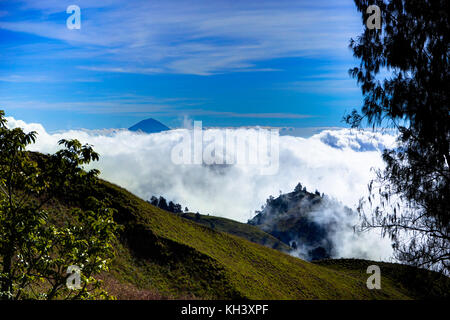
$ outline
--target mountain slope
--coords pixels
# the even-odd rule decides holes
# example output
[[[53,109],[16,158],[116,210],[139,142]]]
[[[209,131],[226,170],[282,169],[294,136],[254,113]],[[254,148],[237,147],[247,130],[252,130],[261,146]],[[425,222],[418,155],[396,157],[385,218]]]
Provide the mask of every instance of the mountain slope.
[[[405,299],[418,296],[409,293],[400,282],[386,282],[381,290],[367,290],[365,280],[344,268],[336,269],[310,263],[264,246],[250,242],[245,239],[209,228],[157,208],[115,185],[101,180],[93,192],[99,198],[109,198],[113,207],[117,210],[116,221],[124,226],[124,230],[116,246],[118,254],[112,266],[110,276],[125,284],[131,284],[141,289],[155,290],[163,295],[171,297],[187,297],[221,299],[239,298],[258,299]],[[448,278],[439,278],[441,282],[429,283],[429,287],[436,287],[439,293],[443,284],[448,284]]]
[[[169,130],[171,129],[160,122],[154,119],[150,118],[141,121],[138,123],[130,127],[128,130],[133,131],[140,131],[146,133],[156,133]]]
[[[195,223],[203,225],[217,231],[219,231],[241,237],[255,243],[285,252],[289,252],[291,249],[290,247],[271,235],[254,226],[247,224],[238,222],[227,218],[190,213],[181,213],[181,217],[195,222]]]
[[[335,270],[344,272],[362,280],[366,282],[368,275],[366,272],[368,266],[372,265],[376,265],[380,267],[381,275],[381,286],[390,285],[394,285],[406,295],[415,299],[420,299],[433,297],[441,299],[448,299],[450,294],[450,283],[449,279],[437,273],[405,265],[390,263],[356,259],[328,259],[317,261],[313,263]]]

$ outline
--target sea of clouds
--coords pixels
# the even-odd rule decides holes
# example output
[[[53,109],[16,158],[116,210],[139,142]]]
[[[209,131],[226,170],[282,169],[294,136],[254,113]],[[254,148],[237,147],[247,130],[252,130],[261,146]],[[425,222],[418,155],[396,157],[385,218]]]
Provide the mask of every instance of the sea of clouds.
[[[367,193],[367,184],[374,176],[373,168],[383,168],[383,162],[381,156],[383,149],[393,147],[396,139],[393,135],[369,131],[362,131],[346,129],[334,130],[325,130],[308,138],[285,136],[279,136],[279,169],[275,175],[261,175],[258,166],[240,165],[214,166],[191,164],[175,164],[172,160],[172,151],[176,145],[180,144],[188,129],[177,129],[154,134],[137,133],[126,130],[73,130],[49,134],[41,124],[29,123],[7,117],[9,128],[20,127],[27,131],[35,131],[39,134],[36,143],[30,146],[29,150],[52,154],[59,149],[57,142],[62,138],[69,139],[76,138],[82,142],[91,144],[101,157],[100,161],[89,166],[101,170],[101,177],[125,188],[144,199],[148,200],[153,195],[162,196],[188,207],[191,211],[220,216],[244,222],[254,216],[254,211],[260,209],[270,195],[276,196],[281,192],[291,192],[300,181],[310,191],[318,190],[338,200],[350,208],[356,208],[359,199]],[[334,235],[338,257],[352,257],[387,260],[392,253],[389,241],[381,238],[377,231],[356,235],[346,228]],[[330,215],[325,209],[320,219],[338,221],[340,225],[348,227],[358,222],[356,215],[352,217]],[[260,129],[232,129],[234,135],[256,135]]]

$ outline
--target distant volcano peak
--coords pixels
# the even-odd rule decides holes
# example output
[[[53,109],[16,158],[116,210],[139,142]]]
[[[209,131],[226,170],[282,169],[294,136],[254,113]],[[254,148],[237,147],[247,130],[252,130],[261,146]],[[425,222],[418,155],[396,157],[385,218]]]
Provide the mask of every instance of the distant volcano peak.
[[[156,133],[164,131],[170,130],[170,128],[158,121],[152,118],[147,119],[143,120],[129,128],[128,130],[133,131],[140,131],[146,133]]]

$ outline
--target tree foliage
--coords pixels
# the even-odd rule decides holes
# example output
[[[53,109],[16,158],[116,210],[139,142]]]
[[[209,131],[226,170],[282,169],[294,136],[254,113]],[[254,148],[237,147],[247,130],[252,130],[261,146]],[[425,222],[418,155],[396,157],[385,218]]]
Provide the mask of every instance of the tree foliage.
[[[158,199],[156,196],[152,196],[150,200],[148,201],[149,203],[166,211],[167,211],[178,214],[179,213],[183,213],[183,212],[181,204],[175,203],[173,201],[169,201],[169,204],[167,204],[167,200],[163,197],[161,195]],[[186,212],[189,210],[185,210]],[[184,208],[187,209],[187,208],[188,207]]]
[[[362,201],[359,208],[363,219],[362,229],[379,228],[392,239],[396,258],[403,262],[440,271],[448,274],[450,265],[449,219],[450,171],[450,121],[449,98],[450,87],[449,70],[449,43],[450,29],[449,18],[450,6],[448,0],[355,0],[357,8],[361,13],[364,25],[368,17],[367,6],[375,4],[381,8],[382,30],[367,29],[357,38],[352,39],[350,45],[355,57],[360,60],[360,65],[350,70],[350,75],[356,78],[364,96],[364,101],[361,112],[354,110],[345,120],[356,128],[366,122],[374,127],[393,128],[398,132],[398,146],[393,150],[386,150],[383,155],[386,165],[385,169],[377,172],[377,178],[369,184],[370,196],[366,201]]]
[[[21,128],[7,129],[4,112],[0,110],[0,299],[25,299],[30,298],[53,299],[84,299],[98,297],[108,298],[107,294],[100,287],[101,282],[93,277],[100,272],[108,270],[108,264],[114,253],[112,243],[117,226],[113,220],[113,211],[107,207],[107,203],[99,201],[92,197],[86,199],[86,206],[89,210],[74,209],[61,222],[54,218],[63,214],[52,212],[50,202],[60,196],[68,197],[75,196],[95,183],[98,170],[84,171],[83,166],[100,158],[90,145],[83,145],[77,140],[62,140],[58,143],[64,148],[54,154],[40,157],[26,150],[27,146],[36,140],[36,132],[25,133]],[[80,267],[81,288],[72,291],[65,285],[69,276],[67,270],[70,265]]]

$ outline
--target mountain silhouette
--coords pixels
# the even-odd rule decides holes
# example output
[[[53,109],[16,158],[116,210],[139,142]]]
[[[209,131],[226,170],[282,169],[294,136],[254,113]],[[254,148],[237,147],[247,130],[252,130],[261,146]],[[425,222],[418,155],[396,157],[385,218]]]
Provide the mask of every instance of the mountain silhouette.
[[[150,119],[143,120],[129,128],[128,130],[133,131],[140,131],[146,133],[155,133],[169,130],[171,129],[160,122],[152,118],[148,118]]]

